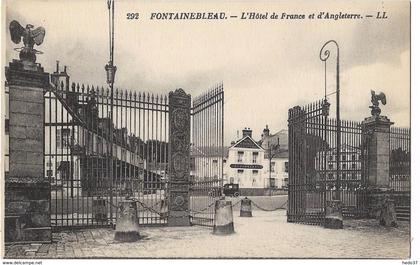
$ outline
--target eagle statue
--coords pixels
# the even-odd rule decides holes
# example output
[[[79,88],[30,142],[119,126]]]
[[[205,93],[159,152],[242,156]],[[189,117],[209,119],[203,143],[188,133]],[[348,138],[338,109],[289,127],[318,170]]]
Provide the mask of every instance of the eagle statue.
[[[374,90],[371,90],[371,100],[372,106],[369,107],[372,109],[371,112],[372,116],[379,116],[381,112],[381,110],[379,107],[379,102],[380,102],[384,105],[386,105],[386,95],[382,92],[381,91],[378,95]]]
[[[35,29],[33,25],[27,24],[25,28],[20,25],[15,19],[10,23],[9,27],[11,39],[15,44],[19,44],[23,38],[24,47],[18,48],[20,51],[19,56],[22,61],[27,61],[35,63],[36,59],[35,53],[42,53],[34,49],[34,45],[41,45],[44,39],[45,35],[45,30],[42,26]]]

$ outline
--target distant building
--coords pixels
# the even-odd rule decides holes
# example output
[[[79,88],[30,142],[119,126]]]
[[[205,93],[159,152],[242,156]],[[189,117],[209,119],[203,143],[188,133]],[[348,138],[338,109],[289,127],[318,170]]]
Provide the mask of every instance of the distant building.
[[[264,187],[267,188],[277,188],[284,189],[288,187],[289,158],[288,147],[288,130],[281,130],[274,134],[270,134],[270,131],[267,125],[262,134],[259,143],[264,150],[264,171],[263,169]]]
[[[143,140],[128,131],[127,127],[117,128],[111,121],[110,117],[100,117],[100,105],[103,113],[103,107],[97,100],[94,89],[88,89],[81,95],[79,90],[69,86],[69,78],[65,69],[60,73],[57,64],[57,71],[51,74],[51,82],[59,87],[63,84],[61,88],[47,92],[46,97],[46,105],[51,111],[46,111],[46,118],[45,135],[46,142],[45,147],[45,154],[46,177],[50,179],[53,190],[60,190],[59,196],[67,196],[66,192],[70,192],[70,196],[102,194],[107,188],[108,182],[112,181],[112,186],[121,188],[126,186],[135,190],[158,189],[162,188],[167,175],[166,170],[168,157],[167,153],[168,143],[149,139]],[[109,173],[110,169],[109,161],[111,145],[109,141],[111,130],[113,135],[113,175],[111,179]]]
[[[359,148],[345,144],[340,147],[340,159],[339,163],[340,167],[340,180],[347,182],[356,182],[361,180],[361,171],[362,167],[361,162],[361,149]],[[321,172],[325,170],[326,182],[330,182],[333,183],[337,178],[337,148],[330,148],[325,151],[319,151],[316,156],[315,165],[315,169]],[[325,157],[325,161],[321,158]]]
[[[223,172],[223,168],[227,161],[226,160],[228,149],[228,147],[202,146],[191,145],[190,154],[190,176],[192,181],[211,181],[209,180],[221,181],[222,179],[226,180],[226,172]]]

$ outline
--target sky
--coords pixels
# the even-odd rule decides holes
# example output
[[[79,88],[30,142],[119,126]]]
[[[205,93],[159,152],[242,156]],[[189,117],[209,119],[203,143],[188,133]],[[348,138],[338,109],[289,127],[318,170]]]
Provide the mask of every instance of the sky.
[[[340,48],[341,119],[361,121],[370,114],[370,90],[383,91],[387,97],[387,105],[382,107],[382,114],[388,116],[397,126],[406,127],[410,126],[410,17],[409,2],[403,1],[261,1],[257,2],[233,1],[214,1],[210,3],[202,1],[152,1],[116,0],[115,29],[115,63],[118,67],[115,87],[138,91],[164,94],[181,87],[194,98],[217,83],[223,82],[225,94],[225,144],[237,138],[237,132],[246,127],[253,129],[253,137],[258,141],[266,123],[273,133],[287,128],[287,110],[296,105],[303,105],[324,98],[324,64],[319,58],[319,52],[323,44],[331,39],[337,40]],[[23,25],[43,26],[46,30],[45,42],[35,49],[43,51],[37,60],[47,72],[54,72],[56,60],[67,67],[72,82],[106,86],[104,66],[108,60],[108,17],[106,0],[97,1],[31,0],[6,1],[6,24],[2,30],[8,31],[10,20],[17,20]],[[151,12],[225,12],[229,15],[241,16],[241,12],[271,12],[294,14],[315,14],[322,12],[344,12],[376,15],[377,12],[387,12],[388,19],[334,20],[248,20],[231,19],[212,21],[183,20],[177,21],[149,20]],[[327,63],[327,94],[336,91],[335,72],[336,49],[331,45],[331,56]],[[12,43],[7,31],[6,50],[6,62],[19,56],[13,49],[20,46]],[[140,20],[126,20],[127,12],[139,12]],[[335,111],[335,94],[328,97]]]

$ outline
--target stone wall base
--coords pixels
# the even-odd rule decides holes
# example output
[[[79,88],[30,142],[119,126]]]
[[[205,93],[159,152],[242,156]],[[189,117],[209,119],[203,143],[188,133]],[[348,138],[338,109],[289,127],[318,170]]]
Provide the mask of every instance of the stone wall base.
[[[373,218],[378,220],[380,225],[386,226],[390,226],[394,227],[398,225],[397,224],[396,214],[394,201],[393,190],[387,188],[373,187],[368,189],[368,217]]]
[[[182,211],[173,211],[173,210],[169,212],[168,221],[168,226],[172,227],[173,226],[191,226],[191,223],[190,218],[187,213],[188,212]]]
[[[5,244],[18,243],[51,243],[52,233],[50,226],[45,227],[41,227],[25,228],[25,222],[23,216],[14,216],[10,215],[5,217]]]
[[[5,217],[4,221],[5,237],[4,239],[6,243],[21,243],[36,242],[40,243],[51,242],[52,236],[51,232],[50,211],[50,187],[48,182],[43,178],[38,179],[21,177],[9,177],[6,179],[5,200]]]

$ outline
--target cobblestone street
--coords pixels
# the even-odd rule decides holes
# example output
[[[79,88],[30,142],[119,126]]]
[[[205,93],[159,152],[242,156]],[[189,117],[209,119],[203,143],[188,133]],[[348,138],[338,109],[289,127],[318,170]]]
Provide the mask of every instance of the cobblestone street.
[[[113,240],[114,233],[113,229],[92,229],[55,233],[52,244],[35,244],[6,246],[6,258],[67,258],[94,257],[98,258],[115,257],[148,257],[152,258],[161,257],[189,257],[193,258],[202,257],[210,258],[221,257],[259,257],[282,258],[310,257],[337,258],[392,258],[403,259],[409,256],[409,222],[399,223],[399,228],[386,228],[378,226],[375,220],[345,220],[344,230],[331,230],[320,227],[300,224],[286,223],[286,211],[265,212],[254,209],[252,218],[239,218],[239,211],[234,211],[235,234],[224,236],[213,235],[210,228],[196,226],[179,228],[169,227],[152,227],[142,228],[141,232],[142,240],[134,243],[120,243]]]

